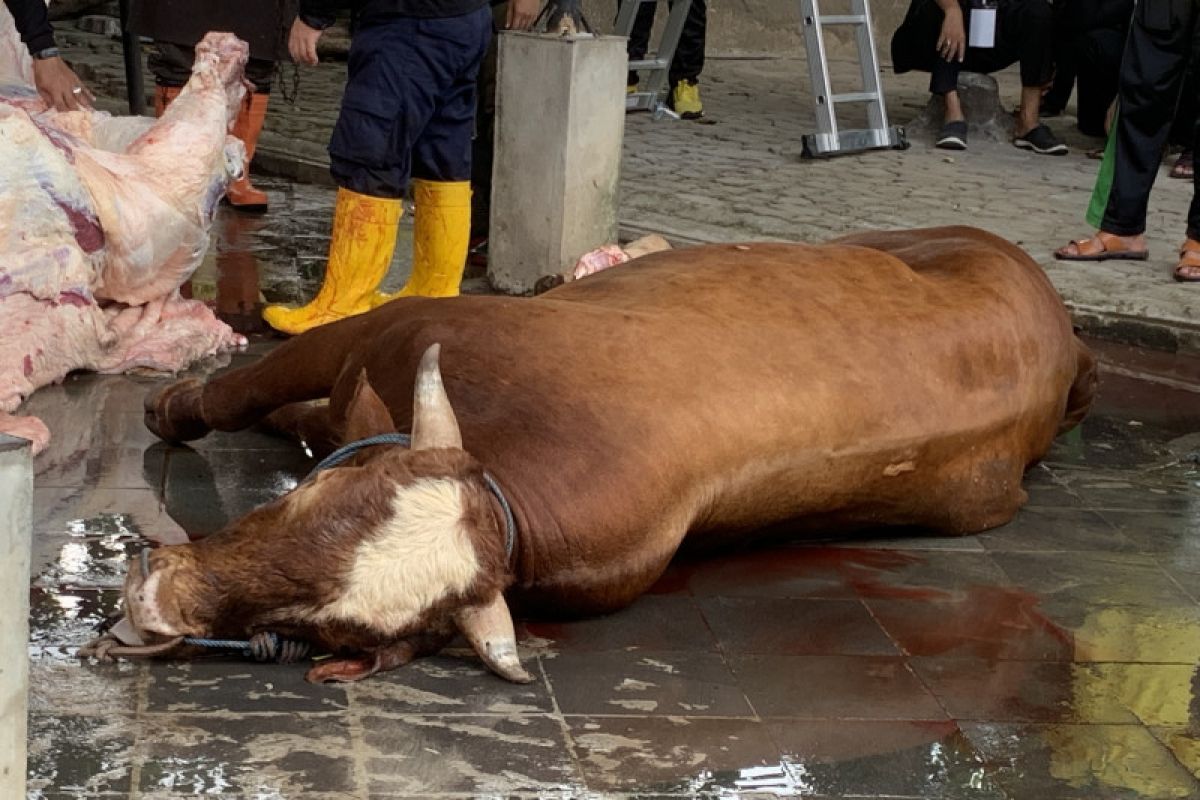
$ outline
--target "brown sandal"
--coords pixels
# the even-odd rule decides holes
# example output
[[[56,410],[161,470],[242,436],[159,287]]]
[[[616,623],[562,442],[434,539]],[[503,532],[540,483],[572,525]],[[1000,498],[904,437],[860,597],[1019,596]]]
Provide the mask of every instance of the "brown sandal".
[[[1182,152],[1174,164],[1169,174],[1169,178],[1193,180],[1194,175],[1194,160],[1192,150]]]
[[[1073,241],[1064,247],[1054,251],[1055,258],[1060,260],[1096,262],[1116,259],[1131,260],[1147,260],[1149,251],[1130,249],[1129,243],[1137,236],[1124,237],[1101,231],[1092,237]]]
[[[1181,282],[1200,282],[1200,240],[1188,239],[1180,249],[1180,260],[1173,272],[1174,280]]]

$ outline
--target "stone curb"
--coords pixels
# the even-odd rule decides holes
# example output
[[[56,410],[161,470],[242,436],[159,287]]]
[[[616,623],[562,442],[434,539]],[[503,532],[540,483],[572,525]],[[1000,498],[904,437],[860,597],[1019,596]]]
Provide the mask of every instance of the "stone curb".
[[[1175,321],[1134,317],[1101,309],[1089,308],[1066,303],[1075,325],[1087,336],[1113,342],[1175,353],[1200,354],[1200,326]]]

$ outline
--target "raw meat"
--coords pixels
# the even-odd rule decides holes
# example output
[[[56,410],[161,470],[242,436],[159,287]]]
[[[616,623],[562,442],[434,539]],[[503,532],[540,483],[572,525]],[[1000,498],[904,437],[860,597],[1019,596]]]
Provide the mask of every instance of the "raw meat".
[[[672,248],[666,239],[656,234],[650,234],[633,241],[624,247],[614,244],[604,245],[581,256],[572,270],[569,280],[578,280],[615,266],[651,253],[663,251]]]
[[[580,257],[572,271],[572,279],[578,280],[630,260],[628,255],[619,245],[609,244],[588,252]]]
[[[583,254],[572,268],[560,273],[551,273],[540,278],[535,285],[534,294],[540,294],[569,282],[575,281],[652,253],[671,249],[670,243],[663,237],[657,234],[648,234],[623,246],[616,244],[607,244]]]
[[[218,200],[242,168],[244,146],[228,132],[245,89],[242,76],[248,47],[231,34],[211,33],[197,46],[192,78],[161,119],[118,117],[95,111],[56,112],[46,106],[30,84],[29,60],[6,10],[0,6],[0,430],[32,438],[36,452],[45,446],[49,433],[39,421],[10,415],[32,391],[79,369],[116,373],[138,368],[175,372],[199,359],[246,342],[200,302],[180,298],[178,290],[202,261]]]

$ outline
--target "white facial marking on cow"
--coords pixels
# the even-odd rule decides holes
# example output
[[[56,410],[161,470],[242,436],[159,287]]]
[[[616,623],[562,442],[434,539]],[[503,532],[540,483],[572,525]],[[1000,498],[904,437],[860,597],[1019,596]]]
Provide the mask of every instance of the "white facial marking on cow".
[[[167,636],[177,636],[181,633],[167,621],[160,608],[158,596],[162,581],[162,570],[151,573],[127,600],[130,615],[137,627],[141,630]]]
[[[392,501],[392,517],[358,546],[341,595],[335,602],[317,611],[312,618],[317,622],[339,620],[364,624],[384,634],[394,634],[409,625],[426,609],[446,596],[467,590],[480,569],[474,548],[463,520],[462,484],[453,480],[422,480],[398,489]]]

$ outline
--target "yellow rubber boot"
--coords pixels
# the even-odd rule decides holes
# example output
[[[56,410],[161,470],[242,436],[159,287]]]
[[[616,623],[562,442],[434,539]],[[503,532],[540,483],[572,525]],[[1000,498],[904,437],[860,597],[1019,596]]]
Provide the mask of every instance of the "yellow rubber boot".
[[[263,313],[264,320],[275,329],[285,333],[298,334],[315,327],[368,311],[372,308],[375,291],[387,272],[393,255],[399,222],[403,208],[401,199],[371,197],[343,189],[338,189],[329,255],[324,281],[316,297],[307,305],[297,308],[278,305],[268,306]]]
[[[471,210],[471,190],[469,182],[437,182],[415,179],[412,183],[414,204],[413,263],[409,280],[399,292],[388,294],[376,293],[374,300],[375,306],[403,296],[453,297],[458,295],[469,247]]]

